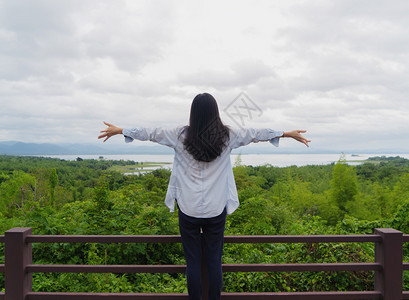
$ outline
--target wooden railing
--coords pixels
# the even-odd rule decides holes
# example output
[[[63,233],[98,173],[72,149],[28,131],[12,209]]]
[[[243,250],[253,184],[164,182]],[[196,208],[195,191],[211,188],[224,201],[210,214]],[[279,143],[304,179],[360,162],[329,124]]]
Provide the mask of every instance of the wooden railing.
[[[330,236],[326,235],[276,236],[225,236],[225,243],[357,243],[369,242],[375,244],[375,259],[373,263],[336,263],[296,264],[223,264],[223,272],[289,272],[296,271],[300,272],[309,271],[375,271],[374,291],[329,292],[290,292],[226,293],[222,293],[222,299],[226,300],[253,299],[297,299],[301,300],[324,299],[381,299],[386,300],[409,299],[409,292],[402,291],[402,276],[403,270],[409,270],[409,263],[402,263],[403,243],[409,241],[409,235],[404,235],[399,231],[388,228],[384,229],[376,229],[373,235],[338,235]],[[32,243],[181,243],[180,236],[111,236],[93,235],[81,236],[55,235],[51,236],[41,235],[32,235],[31,228],[14,228],[5,232],[5,236],[0,236],[0,243],[5,243],[5,264],[0,264],[0,273],[5,273],[5,292],[0,293],[0,300],[89,300],[152,299],[165,300],[188,299],[187,294],[137,293],[58,293],[32,292],[32,273],[56,272],[61,273],[185,273],[185,265],[41,265],[32,263]],[[204,280],[202,284],[205,290],[208,283]],[[203,299],[207,299],[207,295],[203,295]],[[204,267],[202,272],[206,272]]]

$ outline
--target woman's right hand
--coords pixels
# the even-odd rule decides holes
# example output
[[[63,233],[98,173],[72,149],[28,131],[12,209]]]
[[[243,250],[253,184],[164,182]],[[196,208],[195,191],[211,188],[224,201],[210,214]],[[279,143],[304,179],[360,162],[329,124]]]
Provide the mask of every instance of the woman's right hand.
[[[112,124],[108,123],[104,121],[104,123],[107,127],[108,126],[105,130],[100,131],[100,133],[104,133],[100,135],[99,134],[98,139],[105,138],[104,142],[106,141],[111,137],[118,134],[122,134],[123,129]]]

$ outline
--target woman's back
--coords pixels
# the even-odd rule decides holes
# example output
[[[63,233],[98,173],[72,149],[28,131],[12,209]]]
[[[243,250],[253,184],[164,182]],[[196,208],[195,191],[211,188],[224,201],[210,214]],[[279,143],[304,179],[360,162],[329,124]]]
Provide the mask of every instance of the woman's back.
[[[279,137],[290,137],[308,146],[309,141],[300,134],[306,131],[298,130],[287,132],[265,129],[230,129],[221,122],[216,102],[212,96],[206,93],[197,95],[192,104],[189,126],[180,127],[169,129],[140,127],[131,129],[124,129],[108,123],[103,122],[108,126],[98,138],[105,138],[104,142],[112,136],[118,134],[124,134],[126,143],[135,139],[154,142],[171,147],[175,150],[175,154],[173,167],[165,201],[171,212],[175,209],[176,200],[179,207],[179,225],[186,262],[187,285],[190,299],[201,299],[202,235],[204,240],[204,253],[206,257],[209,280],[209,286],[208,295],[210,300],[219,300],[222,288],[222,266],[221,262],[226,215],[231,213],[239,206],[239,202],[230,160],[231,149],[246,145],[252,142],[267,141],[278,147]]]

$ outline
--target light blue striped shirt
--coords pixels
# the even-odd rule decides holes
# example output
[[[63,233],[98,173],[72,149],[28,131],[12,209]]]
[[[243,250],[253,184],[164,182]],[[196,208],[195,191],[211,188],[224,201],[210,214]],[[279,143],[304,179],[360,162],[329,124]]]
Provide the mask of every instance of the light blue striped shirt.
[[[135,139],[143,141],[152,141],[173,148],[175,152],[174,161],[165,201],[166,206],[173,212],[175,208],[175,200],[177,200],[178,205],[182,212],[188,216],[200,218],[208,218],[220,215],[226,206],[227,214],[233,213],[239,207],[239,201],[230,159],[230,154],[233,149],[243,146],[253,142],[268,141],[277,147],[279,144],[279,137],[283,136],[283,131],[276,131],[269,129],[230,129],[230,138],[226,148],[223,151],[216,159],[210,162],[203,162],[195,160],[184,148],[183,141],[183,127],[177,127],[172,129],[156,128],[147,128],[140,127],[131,129],[123,129],[123,134],[126,142],[130,142]]]

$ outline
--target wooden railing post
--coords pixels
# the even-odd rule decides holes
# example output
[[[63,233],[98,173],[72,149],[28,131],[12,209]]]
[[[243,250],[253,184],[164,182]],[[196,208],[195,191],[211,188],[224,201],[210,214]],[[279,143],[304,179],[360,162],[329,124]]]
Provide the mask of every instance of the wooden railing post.
[[[375,290],[380,291],[383,296],[382,300],[393,300],[402,299],[403,252],[402,246],[403,238],[402,232],[389,228],[383,228],[381,229],[375,229],[375,234],[381,235],[381,241],[375,243],[375,262],[382,264],[382,271],[375,271]]]
[[[5,232],[5,300],[25,300],[26,294],[32,290],[32,275],[26,272],[26,266],[32,263],[32,248],[31,244],[27,244],[25,241],[27,235],[31,235],[31,228],[14,228]]]

